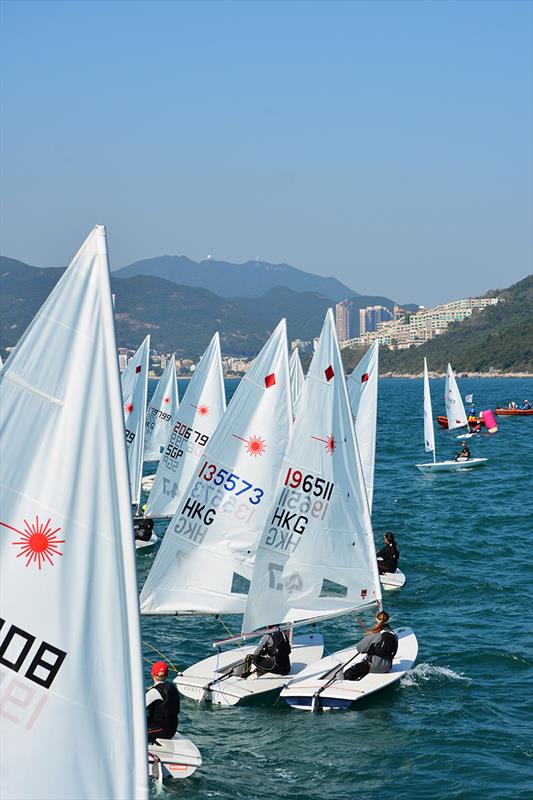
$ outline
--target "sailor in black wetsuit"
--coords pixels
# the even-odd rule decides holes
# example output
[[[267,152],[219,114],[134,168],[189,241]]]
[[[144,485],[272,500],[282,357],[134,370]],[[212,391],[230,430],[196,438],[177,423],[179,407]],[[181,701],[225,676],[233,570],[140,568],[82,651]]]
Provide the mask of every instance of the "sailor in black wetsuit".
[[[246,657],[242,674],[242,677],[245,678],[251,675],[257,677],[268,672],[274,674],[285,675],[289,674],[291,667],[290,658],[291,648],[289,638],[287,634],[278,628],[262,637],[258,646],[252,654]]]
[[[387,532],[384,536],[385,545],[380,550],[377,554],[378,562],[378,569],[380,574],[385,573],[392,573],[396,572],[400,554],[397,546],[395,542],[395,537],[391,532]]]
[[[151,672],[155,683],[147,690],[146,695],[148,738],[149,743],[154,743],[158,738],[168,739],[172,738],[178,729],[178,716],[180,708],[179,694],[175,685],[168,680],[168,668],[165,662],[161,661],[154,663]]]

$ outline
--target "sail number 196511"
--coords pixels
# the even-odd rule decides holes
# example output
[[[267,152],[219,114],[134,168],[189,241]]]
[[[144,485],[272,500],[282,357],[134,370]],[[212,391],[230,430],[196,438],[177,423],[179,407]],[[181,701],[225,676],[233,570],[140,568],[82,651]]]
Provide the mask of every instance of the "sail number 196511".
[[[326,481],[325,479],[309,474],[303,474],[301,470],[289,468],[285,479],[284,484],[289,487],[295,489],[299,488],[305,492],[319,498],[321,497],[328,501],[330,500],[334,486],[333,482]]]

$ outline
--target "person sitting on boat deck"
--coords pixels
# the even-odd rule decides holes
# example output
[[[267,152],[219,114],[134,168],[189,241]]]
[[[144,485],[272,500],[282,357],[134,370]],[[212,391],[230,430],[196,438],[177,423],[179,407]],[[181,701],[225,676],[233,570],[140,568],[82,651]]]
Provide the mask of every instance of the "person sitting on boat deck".
[[[356,644],[357,652],[366,654],[366,658],[343,671],[343,680],[359,680],[369,673],[380,674],[385,674],[391,671],[393,660],[398,648],[398,640],[396,635],[389,625],[389,614],[385,611],[379,611],[376,616],[376,624],[369,630],[365,630],[365,636]],[[363,624],[358,620],[359,624]]]
[[[178,729],[178,717],[180,709],[179,693],[174,683],[168,681],[168,665],[161,660],[153,664],[151,671],[154,683],[146,692],[146,701],[148,736],[149,743],[154,743],[158,738],[171,739]]]
[[[291,647],[288,635],[277,627],[272,632],[263,636],[254,652],[246,656],[242,672],[242,677],[246,678],[252,675],[257,677],[266,673],[271,673],[281,675],[285,675],[289,674],[291,667],[290,659]]]
[[[145,518],[144,514],[148,505],[145,503],[141,509],[142,516],[134,517],[134,529],[135,539],[142,541],[149,541],[152,535],[154,526],[154,518]]]
[[[520,410],[531,410],[531,405],[527,399],[525,400],[524,400],[520,408],[522,409]]]
[[[389,531],[384,534],[385,545],[381,548],[377,554],[378,564],[378,569],[380,574],[385,573],[392,573],[396,572],[400,554],[397,546],[395,542],[395,538],[393,533]]]
[[[462,449],[456,454],[455,459],[457,461],[470,459],[471,455],[470,451],[466,443],[467,442],[462,442]]]

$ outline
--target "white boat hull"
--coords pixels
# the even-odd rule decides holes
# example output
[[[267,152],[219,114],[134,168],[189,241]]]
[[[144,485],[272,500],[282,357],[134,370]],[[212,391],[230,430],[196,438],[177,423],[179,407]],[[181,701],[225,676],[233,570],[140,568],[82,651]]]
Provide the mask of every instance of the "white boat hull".
[[[149,744],[148,749],[149,772],[151,777],[161,781],[166,778],[181,779],[186,778],[193,774],[202,763],[201,753],[193,742],[177,732],[172,739],[158,739],[156,744]]]
[[[153,532],[149,540],[145,541],[137,539],[135,541],[135,545],[136,549],[143,549],[151,547],[158,542],[158,538]]]
[[[416,468],[425,473],[452,471],[468,470],[478,466],[484,465],[488,460],[487,458],[469,458],[471,459],[460,460],[458,461],[452,460],[440,462],[434,462],[423,464],[415,464]]]
[[[297,674],[322,656],[323,652],[323,637],[318,633],[294,637],[291,655],[291,672],[287,675],[278,675],[267,673],[253,680],[234,676],[223,677],[225,672],[231,665],[236,666],[242,664],[244,657],[256,650],[257,644],[251,645],[214,655],[190,667],[174,681],[181,694],[196,701],[205,701],[222,706],[232,706],[245,702],[252,702],[269,693],[278,692]]]
[[[380,574],[380,583],[384,591],[388,591],[397,590],[405,586],[406,578],[404,573],[397,569],[395,573],[386,572]]]
[[[396,632],[398,636],[398,651],[393,662],[392,670],[385,674],[368,674],[359,681],[335,680],[317,695],[317,691],[326,686],[331,678],[331,671],[336,667],[349,661],[358,652],[355,645],[335,653],[307,667],[282,690],[281,696],[293,708],[309,711],[317,709],[343,709],[360,700],[397,682],[414,664],[418,651],[416,636],[410,628],[397,628]],[[348,664],[349,667],[363,659],[365,655],[359,655]]]

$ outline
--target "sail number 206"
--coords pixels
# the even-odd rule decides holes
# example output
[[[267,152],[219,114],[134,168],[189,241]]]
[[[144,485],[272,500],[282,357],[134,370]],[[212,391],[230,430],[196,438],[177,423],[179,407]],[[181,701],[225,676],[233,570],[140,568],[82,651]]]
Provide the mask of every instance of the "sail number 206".
[[[299,488],[308,494],[312,494],[318,498],[322,497],[329,502],[334,486],[334,482],[329,482],[322,478],[314,476],[310,474],[303,474],[301,470],[289,468],[285,479],[284,484],[289,487],[295,489]]]

